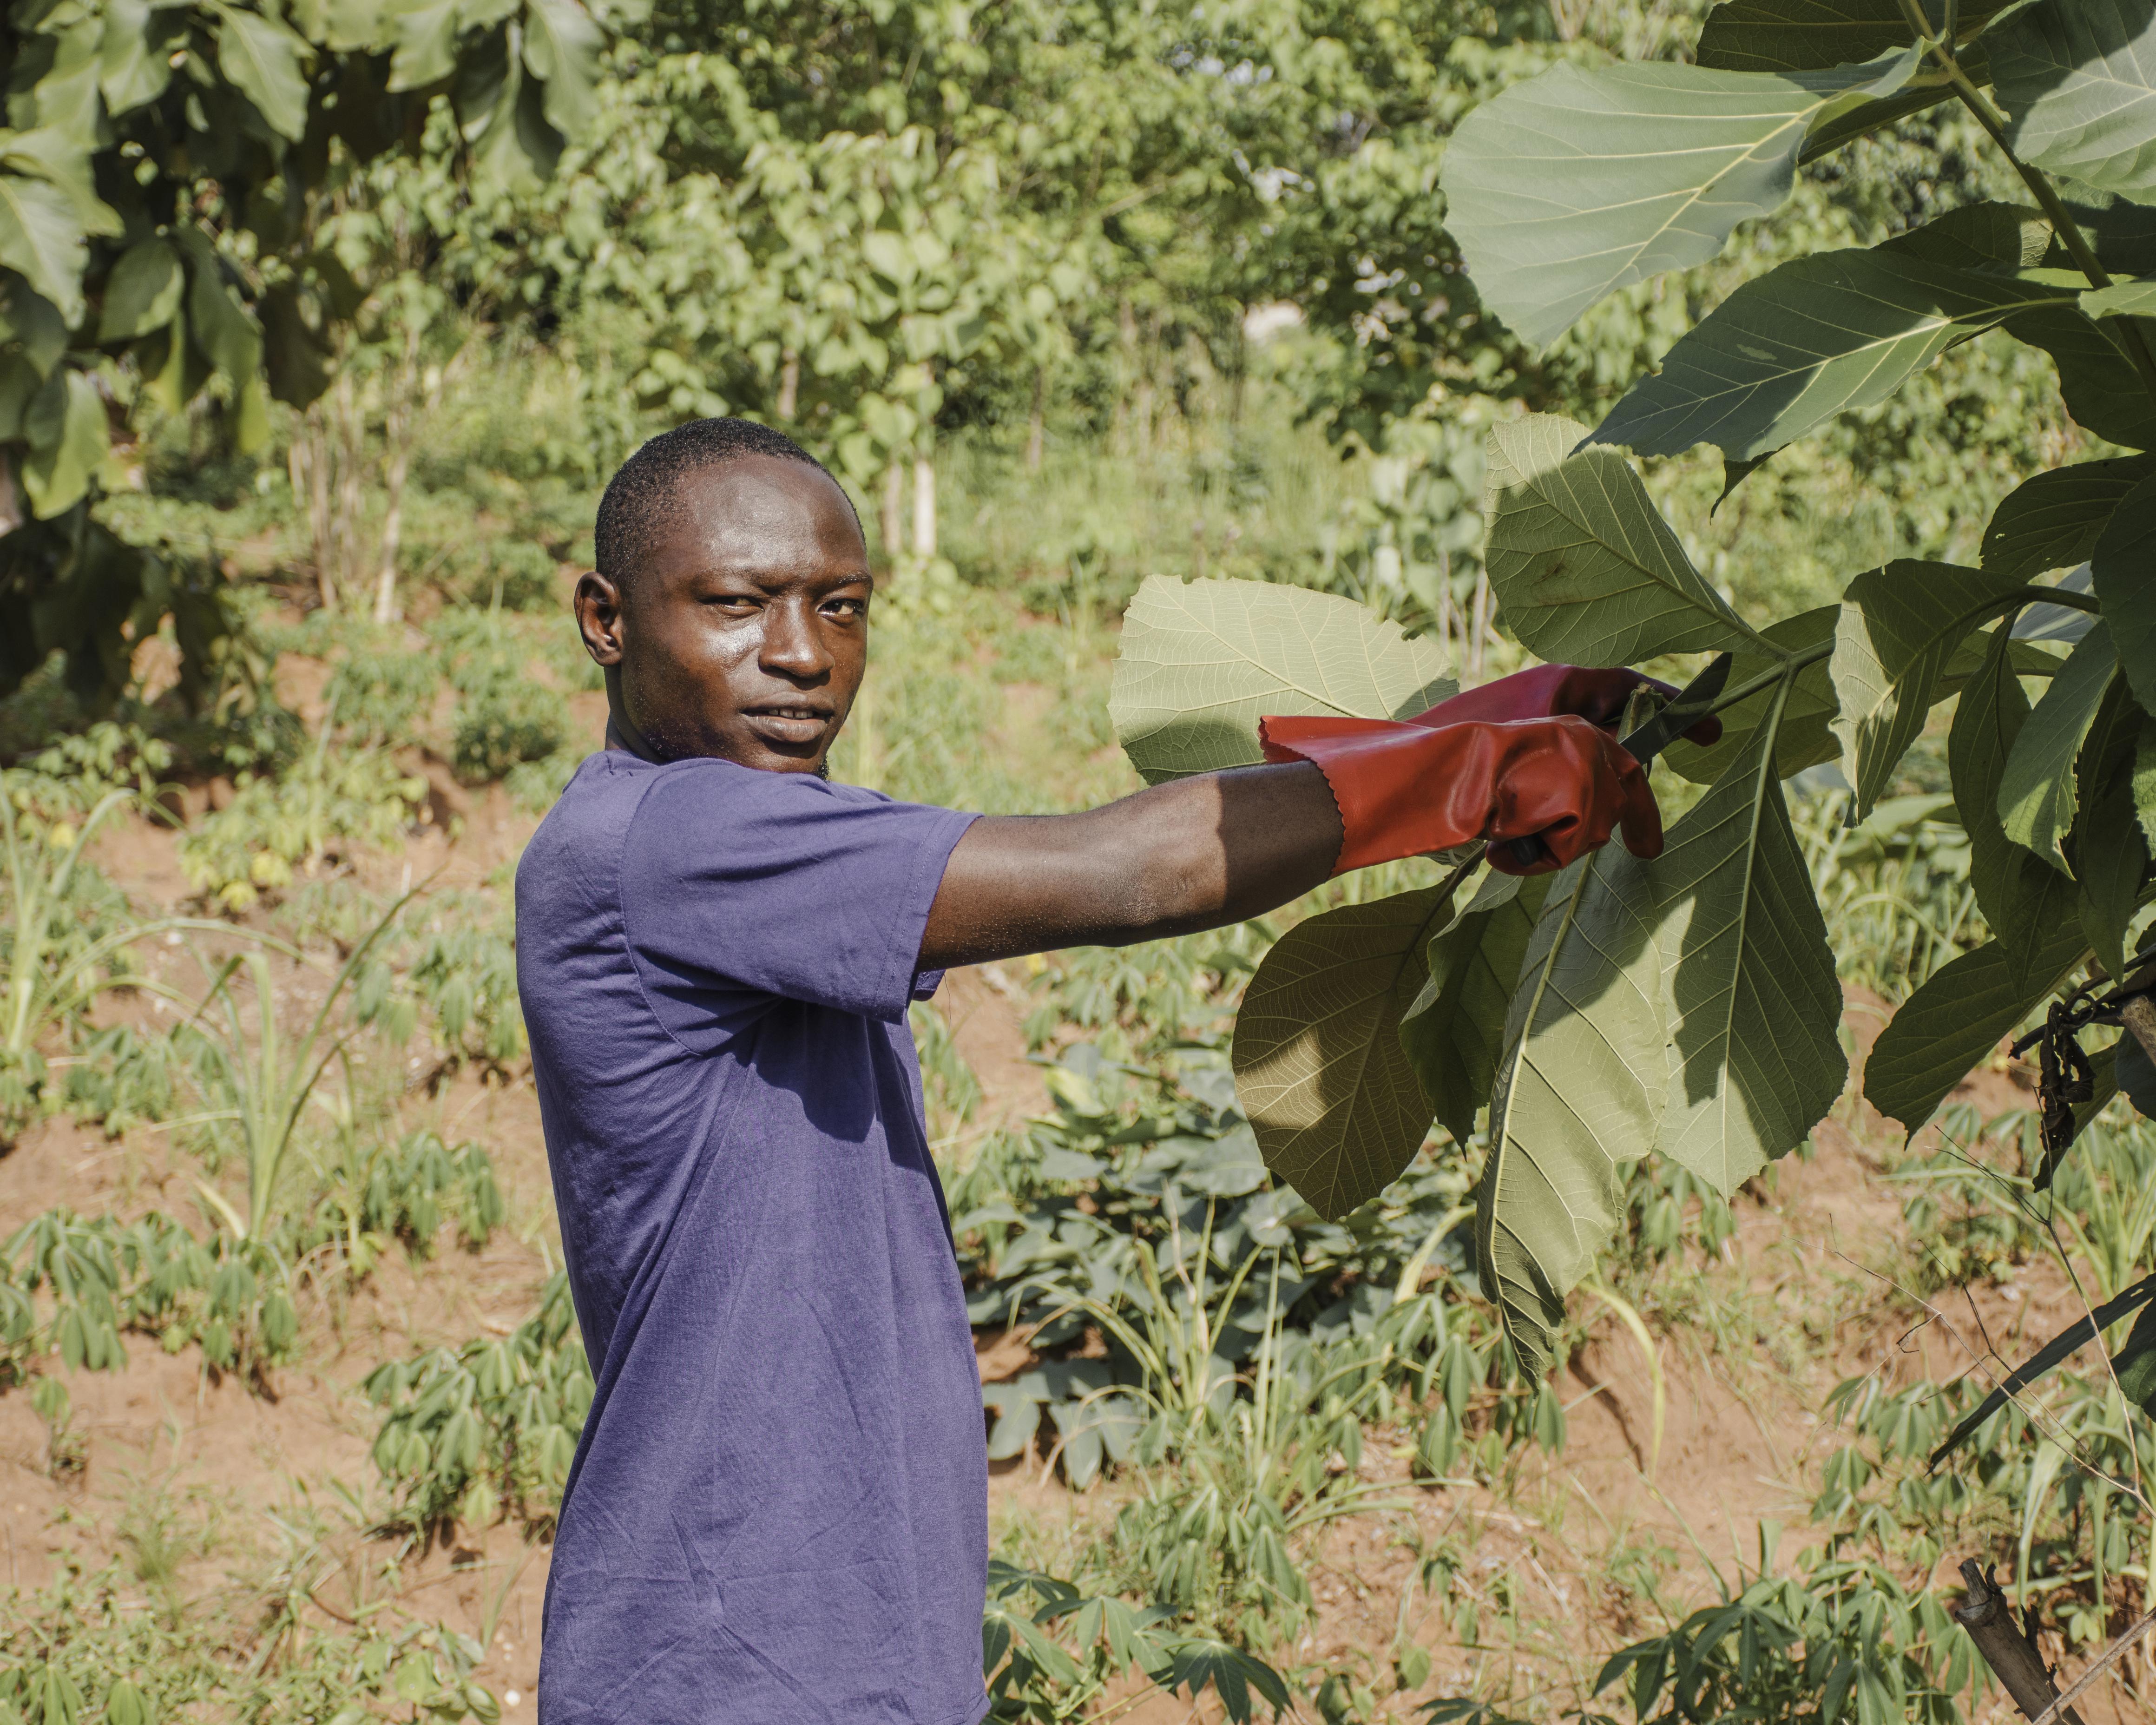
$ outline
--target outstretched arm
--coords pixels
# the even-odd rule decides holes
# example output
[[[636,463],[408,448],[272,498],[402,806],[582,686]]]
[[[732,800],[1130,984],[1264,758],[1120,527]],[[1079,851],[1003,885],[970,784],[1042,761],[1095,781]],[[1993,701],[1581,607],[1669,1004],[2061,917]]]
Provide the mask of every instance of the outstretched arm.
[[[1260,726],[1268,765],[1190,778],[1080,815],[978,820],[953,850],[923,938],[920,964],[931,969],[1081,944],[1123,944],[1224,926],[1275,909],[1339,871],[1484,840],[1540,838],[1544,861],[1522,869],[1492,854],[1493,866],[1534,874],[1564,865],[1607,840],[1620,824],[1635,854],[1653,857],[1661,850],[1660,816],[1643,772],[1609,733],[1640,674],[1546,665],[1487,685],[1406,721],[1345,718],[1265,718]],[[1720,735],[1719,721],[1706,720],[1690,734],[1703,744]]]
[[[1300,762],[1199,776],[1152,788],[1096,810],[1065,816],[982,819],[966,831],[950,858],[921,944],[921,967],[939,968],[1076,945],[1116,945],[1223,926],[1253,917],[1301,895],[1332,874],[1342,845],[1342,824],[1325,776],[1316,766]]]

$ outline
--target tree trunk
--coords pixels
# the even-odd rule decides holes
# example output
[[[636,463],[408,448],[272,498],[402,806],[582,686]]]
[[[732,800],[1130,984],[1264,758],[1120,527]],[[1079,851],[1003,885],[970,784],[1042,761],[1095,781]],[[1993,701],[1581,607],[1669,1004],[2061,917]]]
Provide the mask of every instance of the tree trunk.
[[[336,470],[328,533],[340,588],[357,588],[364,572],[360,531],[364,511],[362,469],[364,424],[349,372],[340,373],[332,393],[335,406]]]
[[[912,550],[916,557],[924,561],[934,558],[937,553],[937,534],[935,467],[931,453],[916,454],[913,466]]]
[[[1478,681],[1481,677],[1485,660],[1485,648],[1488,630],[1489,584],[1486,568],[1479,572],[1473,597],[1471,617],[1469,624],[1468,662],[1471,675]]]
[[[777,405],[777,415],[783,421],[791,422],[796,416],[799,375],[799,361],[798,353],[789,347],[783,353]]]
[[[339,607],[341,583],[332,518],[331,484],[332,448],[326,399],[319,398],[307,408],[288,460],[294,485],[295,506],[304,507],[309,526],[320,604],[325,611],[334,614]]]
[[[1949,1609],[2025,1718],[2035,1720],[2046,1712],[2058,1696],[2049,1667],[2022,1626],[2015,1625],[2004,1593],[1978,1563],[1970,1559],[1959,1565],[1968,1589],[1965,1601]],[[2078,1713],[2068,1707],[2062,1716],[2073,1725],[2083,1725]]]

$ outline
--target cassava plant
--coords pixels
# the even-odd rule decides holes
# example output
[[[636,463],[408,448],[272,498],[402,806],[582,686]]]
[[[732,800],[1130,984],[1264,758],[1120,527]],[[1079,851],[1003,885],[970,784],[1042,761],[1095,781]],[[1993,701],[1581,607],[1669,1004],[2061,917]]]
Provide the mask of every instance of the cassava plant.
[[[1963,103],[2029,189],[2029,203],[1974,203],[1876,246],[1800,256],[1743,284],[1672,347],[1596,428],[1540,414],[1506,423],[1491,437],[1484,557],[1505,626],[1534,655],[1600,667],[1730,652],[1720,742],[1668,751],[1667,768],[1704,787],[1650,863],[1613,845],[1549,878],[1488,877],[1463,905],[1450,882],[1312,917],[1276,945],[1249,988],[1234,1045],[1240,1091],[1270,1165],[1327,1214],[1359,1205],[1401,1172],[1435,1119],[1456,1138],[1487,1134],[1476,1227],[1481,1279],[1524,1362],[1546,1366],[1568,1293],[1615,1232],[1627,1165],[1666,1158],[1723,1195],[1803,1142],[1845,1087],[1835,944],[1790,821],[1783,783],[1805,768],[1840,762],[1852,824],[1871,813],[1938,704],[1956,696],[1948,754],[1986,940],[1942,967],[1900,1007],[1866,1064],[1867,1099],[1912,1132],[1999,1040],[2046,1009],[2046,1176],[2092,1110],[2118,1090],[2156,1109],[2156,952],[2148,916],[2156,805],[2156,362],[2143,316],[2155,307],[2156,8],[2051,0],[2020,8],[1916,0],[1732,0],[1708,15],[1692,64],[1560,64],[1487,100],[1457,129],[1443,163],[1446,218],[1482,303],[1527,341],[1548,345],[1607,295],[1717,256],[1737,224],[1780,207],[1799,167],[1939,102]],[[2035,475],[1998,503],[1975,567],[1909,558],[1853,576],[1840,603],[1753,627],[1697,570],[1628,457],[1718,448],[1730,486],[1790,441],[1885,398],[1953,342],[1995,330],[2046,352],[2077,424],[2124,453]],[[1448,691],[1435,650],[1334,599],[1279,588],[1152,581],[1130,609],[1113,705],[1126,751],[1149,780],[1258,759],[1255,720],[1265,712],[1405,716]],[[2086,1054],[2076,1037],[2123,1024],[2116,1045]]]

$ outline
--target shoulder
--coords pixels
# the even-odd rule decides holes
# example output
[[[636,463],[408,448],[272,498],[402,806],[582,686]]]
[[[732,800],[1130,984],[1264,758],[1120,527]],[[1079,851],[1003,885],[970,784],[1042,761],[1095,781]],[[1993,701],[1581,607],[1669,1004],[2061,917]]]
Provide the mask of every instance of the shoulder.
[[[658,769],[617,751],[601,750],[583,761],[526,845],[515,874],[521,915],[525,901],[584,878],[610,872],[640,800],[649,791]]]

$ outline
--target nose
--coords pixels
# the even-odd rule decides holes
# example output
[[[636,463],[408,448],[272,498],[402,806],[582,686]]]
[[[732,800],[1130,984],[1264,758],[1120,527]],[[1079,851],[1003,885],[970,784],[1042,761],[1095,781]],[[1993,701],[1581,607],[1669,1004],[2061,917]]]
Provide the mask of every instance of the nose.
[[[768,607],[759,655],[759,665],[766,673],[803,684],[820,681],[828,676],[835,661],[822,637],[817,610],[804,599],[788,599]]]

